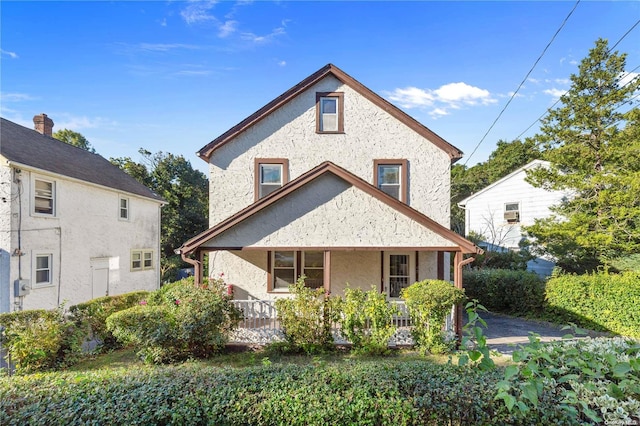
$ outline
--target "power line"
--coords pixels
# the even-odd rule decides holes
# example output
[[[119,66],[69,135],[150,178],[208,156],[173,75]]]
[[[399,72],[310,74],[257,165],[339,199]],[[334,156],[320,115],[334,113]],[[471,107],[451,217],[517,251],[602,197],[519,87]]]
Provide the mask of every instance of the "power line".
[[[551,39],[537,59],[524,78],[505,105],[484,135],[483,136],[467,159],[464,164],[465,166],[480,146],[502,115],[526,81],[555,39],[575,10],[580,2],[580,0],[577,0],[574,6],[562,23]]]
[[[554,104],[543,112],[540,116],[523,131],[514,139],[520,139],[520,138],[546,115],[561,101],[559,97]],[[640,20],[638,20],[621,37],[612,47],[607,50],[609,54],[626,36],[640,24]],[[640,66],[639,65],[627,73],[632,73],[636,71]],[[628,83],[622,87],[625,87]]]

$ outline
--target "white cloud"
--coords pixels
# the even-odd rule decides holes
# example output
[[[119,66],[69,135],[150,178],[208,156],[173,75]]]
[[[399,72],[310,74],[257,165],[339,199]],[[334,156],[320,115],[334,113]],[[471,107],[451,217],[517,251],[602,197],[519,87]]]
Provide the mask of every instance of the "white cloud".
[[[281,61],[279,61],[278,64],[279,66],[283,67],[287,65],[287,62],[283,60]]]
[[[3,56],[8,56],[13,59],[17,59],[18,57],[18,56],[15,52],[7,51],[3,49],[0,49],[0,54]]]
[[[408,87],[403,89],[399,88],[394,90],[389,96],[389,99],[403,107],[409,109],[418,107],[431,106],[435,101],[433,94],[428,91],[414,87]]]
[[[188,76],[204,76],[211,75],[213,71],[207,70],[183,70],[176,72],[175,75]]]
[[[539,79],[535,79],[535,78],[530,77],[526,80],[534,84],[536,84],[540,83],[540,80]]]
[[[433,108],[428,114],[435,118],[450,114],[450,109],[460,109],[466,107],[480,105],[488,105],[498,102],[493,97],[488,90],[472,86],[462,82],[445,84],[437,89],[422,89],[414,87],[399,88],[388,94],[388,99],[404,108]]]
[[[228,20],[223,24],[219,27],[219,31],[218,36],[222,38],[224,38],[234,33],[237,29],[238,21],[232,20]]]
[[[618,85],[621,87],[626,85],[630,83],[635,79],[640,78],[640,73],[635,73],[623,72],[625,73],[621,73],[618,77],[619,78]]]
[[[160,20],[160,24],[162,27],[166,27],[167,26],[167,22],[166,18],[163,18],[161,22]]]
[[[204,22],[216,20],[215,16],[209,13],[216,3],[216,1],[210,0],[193,0],[188,3],[187,7],[180,12],[181,16],[188,25]]]
[[[555,83],[560,84],[566,85],[570,84],[570,79],[565,78],[559,79],[561,78],[553,80]]]
[[[559,98],[567,92],[567,90],[552,88],[553,89],[548,89],[543,91],[543,93],[550,95],[554,98]]]
[[[85,116],[77,116],[67,113],[62,113],[58,114],[51,114],[50,116],[54,121],[56,129],[70,129],[76,131],[83,129],[88,129],[111,126],[116,126],[117,122],[101,117],[94,117],[90,118]]]
[[[140,50],[159,52],[166,52],[172,50],[184,49],[189,50],[194,50],[199,48],[198,46],[185,44],[175,43],[164,44],[162,43],[140,43],[138,46]]]
[[[19,102],[32,100],[36,99],[31,96],[31,95],[23,93],[0,93],[0,100],[3,102]]]
[[[241,34],[242,39],[250,41],[254,43],[260,44],[264,44],[270,42],[277,37],[286,34],[285,28],[281,27],[276,28],[270,33],[266,35],[260,36],[250,32],[246,32]]]

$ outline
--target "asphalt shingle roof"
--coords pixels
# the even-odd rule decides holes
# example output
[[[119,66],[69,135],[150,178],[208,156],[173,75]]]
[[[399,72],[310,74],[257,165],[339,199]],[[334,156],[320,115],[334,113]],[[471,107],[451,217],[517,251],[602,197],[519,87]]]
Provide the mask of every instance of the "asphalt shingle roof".
[[[12,162],[84,181],[148,198],[162,202],[162,198],[101,156],[73,146],[0,117],[0,154]]]

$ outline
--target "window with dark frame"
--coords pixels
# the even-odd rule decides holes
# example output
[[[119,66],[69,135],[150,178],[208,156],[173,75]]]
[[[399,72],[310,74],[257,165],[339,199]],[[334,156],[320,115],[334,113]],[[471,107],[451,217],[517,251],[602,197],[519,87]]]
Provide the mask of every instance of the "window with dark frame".
[[[269,291],[288,291],[289,286],[294,284],[301,275],[305,275],[305,286],[312,288],[322,288],[324,285],[324,251],[301,251],[287,250],[281,251],[277,250],[269,253],[270,274]]]
[[[255,200],[262,198],[275,191],[288,182],[288,159],[255,159]]]
[[[316,132],[321,133],[344,133],[344,93],[340,92],[318,92],[316,95]]]
[[[407,160],[374,160],[374,186],[391,196],[403,202],[407,203],[408,171],[408,164]]]

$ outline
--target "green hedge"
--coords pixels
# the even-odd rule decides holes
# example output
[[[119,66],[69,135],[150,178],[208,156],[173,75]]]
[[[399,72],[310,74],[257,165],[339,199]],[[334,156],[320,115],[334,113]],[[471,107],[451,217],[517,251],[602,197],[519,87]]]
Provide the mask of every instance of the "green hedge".
[[[114,313],[137,305],[143,300],[149,296],[150,292],[146,291],[138,291],[119,295],[102,297],[91,300],[85,303],[81,303],[70,307],[71,318],[80,326],[88,329],[88,333],[99,340],[103,351],[112,350],[122,346],[113,335],[106,327],[106,318]]]
[[[545,311],[547,316],[559,322],[573,322],[583,327],[599,330],[608,331],[631,337],[640,337],[640,272],[627,272],[619,275],[600,272],[587,275],[560,275],[552,277],[546,284],[546,300]]]
[[[512,424],[503,403],[494,401],[494,385],[502,375],[499,369],[488,373],[446,365],[436,365],[423,361],[393,362],[379,360],[375,362],[312,366],[289,365],[285,366],[252,367],[242,370],[185,365],[173,367],[144,368],[136,371],[116,370],[73,374],[69,373],[0,379],[0,425],[77,425],[82,424],[139,425],[160,424],[187,425],[387,425]],[[530,419],[535,419],[536,413],[532,412]]]
[[[545,285],[543,279],[533,272],[502,269],[483,269],[479,270],[464,270],[463,275],[463,282],[467,298],[476,299],[489,310],[500,312],[522,315],[538,313],[543,310]]]

